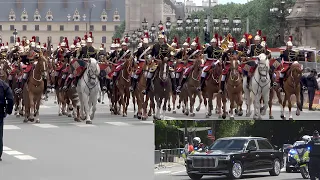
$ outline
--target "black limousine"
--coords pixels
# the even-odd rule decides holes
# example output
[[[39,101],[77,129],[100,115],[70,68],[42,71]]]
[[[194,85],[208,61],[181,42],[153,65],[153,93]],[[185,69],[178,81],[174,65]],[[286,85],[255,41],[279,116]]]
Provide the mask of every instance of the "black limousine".
[[[186,169],[189,176],[192,180],[200,180],[205,175],[225,175],[232,179],[240,179],[243,174],[261,172],[269,172],[271,176],[278,176],[280,173],[283,166],[283,152],[275,149],[266,138],[256,137],[229,137],[227,138],[221,138],[217,140],[210,146],[206,152],[196,152],[188,156],[186,160]]]

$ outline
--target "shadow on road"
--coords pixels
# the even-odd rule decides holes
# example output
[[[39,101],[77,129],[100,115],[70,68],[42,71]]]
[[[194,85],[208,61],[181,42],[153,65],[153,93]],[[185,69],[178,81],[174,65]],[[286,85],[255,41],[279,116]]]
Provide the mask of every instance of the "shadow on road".
[[[205,176],[201,179],[206,180],[212,180],[216,179],[223,180],[229,180],[231,179],[225,176]],[[248,179],[259,178],[270,177],[270,175],[243,175],[242,179]],[[172,176],[181,177],[185,177],[189,175],[184,174],[186,175],[174,175]]]

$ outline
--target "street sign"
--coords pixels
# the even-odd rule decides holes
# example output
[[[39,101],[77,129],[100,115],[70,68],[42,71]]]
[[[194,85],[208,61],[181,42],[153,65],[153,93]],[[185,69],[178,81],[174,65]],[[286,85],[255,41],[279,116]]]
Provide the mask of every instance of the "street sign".
[[[208,130],[208,135],[212,135],[212,130]]]
[[[213,141],[215,140],[215,137],[211,135],[206,136],[209,137],[207,138]]]

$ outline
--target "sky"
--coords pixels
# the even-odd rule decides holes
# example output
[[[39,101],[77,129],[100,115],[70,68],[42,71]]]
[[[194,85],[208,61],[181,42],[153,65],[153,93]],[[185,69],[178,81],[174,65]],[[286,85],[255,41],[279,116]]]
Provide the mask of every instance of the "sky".
[[[224,4],[232,2],[237,3],[245,3],[248,1],[246,0],[218,0],[219,5],[220,4]],[[197,5],[201,5],[202,0],[193,0]],[[178,0],[183,2],[185,0]]]

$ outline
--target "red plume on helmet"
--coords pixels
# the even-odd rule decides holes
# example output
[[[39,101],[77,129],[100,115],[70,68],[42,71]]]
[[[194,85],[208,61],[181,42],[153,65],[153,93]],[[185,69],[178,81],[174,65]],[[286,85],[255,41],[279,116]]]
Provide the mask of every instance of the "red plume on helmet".
[[[266,42],[267,40],[265,35],[263,38],[262,36],[262,40]]]
[[[291,41],[293,41],[293,37],[291,36],[289,36],[288,40]]]
[[[7,47],[9,45],[7,41],[6,44]]]
[[[17,37],[17,42],[21,43],[20,42],[20,37]]]
[[[78,42],[81,42],[81,38],[79,36],[78,38]]]
[[[32,41],[35,42],[36,42],[36,37],[34,36],[32,36]]]
[[[149,40],[149,33],[147,32],[144,34],[146,39],[147,37]]]
[[[45,49],[47,46],[45,42],[43,46]]]
[[[125,43],[129,43],[129,39],[126,37],[125,39]]]
[[[201,50],[201,46],[199,41],[199,37],[196,37],[194,40],[195,43],[196,41],[197,45],[197,50]]]
[[[85,35],[84,38],[86,41],[88,39],[88,35]]]
[[[262,31],[260,30],[258,30],[257,33],[257,35],[261,36],[262,35]]]
[[[219,38],[219,37],[218,33],[215,33],[214,37],[216,40],[216,44],[218,47],[219,42],[218,44]]]
[[[177,44],[176,46],[177,50],[179,47],[178,40],[176,36],[175,36],[173,40],[173,42]]]
[[[116,44],[117,42],[117,40],[115,39],[113,39],[113,43]]]
[[[93,36],[92,37],[92,32],[89,32],[89,37],[92,38]]]
[[[246,40],[246,46],[250,46],[250,43],[249,34],[245,33],[244,36]]]
[[[25,41],[23,40],[22,42],[22,46],[25,46]]]
[[[121,42],[120,38],[117,38],[117,43],[120,44]]]
[[[40,41],[39,43],[38,41],[38,45],[41,45]]]
[[[190,37],[187,37],[186,41],[189,45],[190,43],[190,39],[191,41]]]
[[[78,44],[77,43],[77,40],[74,40],[73,46],[74,45]]]

